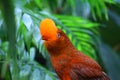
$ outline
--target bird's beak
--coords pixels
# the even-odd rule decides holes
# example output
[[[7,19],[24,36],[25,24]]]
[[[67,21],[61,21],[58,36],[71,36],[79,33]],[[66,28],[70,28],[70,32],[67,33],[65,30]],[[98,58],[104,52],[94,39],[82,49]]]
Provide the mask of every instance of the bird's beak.
[[[43,41],[44,40],[47,41],[49,39],[47,37],[43,36],[41,37]]]

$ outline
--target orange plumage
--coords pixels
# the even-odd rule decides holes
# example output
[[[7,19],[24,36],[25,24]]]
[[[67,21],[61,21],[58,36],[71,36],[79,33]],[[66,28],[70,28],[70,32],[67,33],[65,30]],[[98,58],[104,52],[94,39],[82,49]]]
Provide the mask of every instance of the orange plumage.
[[[74,47],[69,39],[64,32],[56,27],[54,22],[50,19],[45,19],[41,21],[40,26],[40,32],[43,40],[45,41],[44,44],[47,50],[50,55],[51,61],[55,71],[56,71],[57,75],[59,76],[60,80],[110,80],[107,76],[102,70],[100,66],[92,59],[85,55],[79,51]]]

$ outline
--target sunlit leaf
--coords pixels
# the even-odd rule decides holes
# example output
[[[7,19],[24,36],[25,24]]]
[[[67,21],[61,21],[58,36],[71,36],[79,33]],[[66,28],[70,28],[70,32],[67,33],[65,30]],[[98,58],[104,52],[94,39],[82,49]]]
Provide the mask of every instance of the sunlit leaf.
[[[31,15],[25,14],[23,16],[23,22],[28,30],[30,31],[31,30],[32,20],[30,16]]]
[[[35,56],[35,48],[31,47],[30,50],[30,60],[34,60]]]

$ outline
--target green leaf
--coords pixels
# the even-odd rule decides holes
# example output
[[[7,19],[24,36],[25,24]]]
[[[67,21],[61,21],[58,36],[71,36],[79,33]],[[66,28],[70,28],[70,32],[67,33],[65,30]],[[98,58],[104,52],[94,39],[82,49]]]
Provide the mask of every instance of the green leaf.
[[[46,73],[45,80],[54,80],[47,74]]]
[[[33,61],[35,57],[35,49],[36,48],[32,47],[30,49],[30,60]]]
[[[1,48],[0,51],[0,60],[5,59],[5,54]],[[1,62],[0,61],[0,63],[1,63]]]
[[[100,25],[97,23],[93,23],[89,21],[79,17],[75,16],[61,15],[55,15],[65,26],[70,27],[76,27],[74,26],[79,27],[88,28],[97,27]]]
[[[31,30],[31,26],[33,23],[31,18],[30,15],[26,14],[25,13],[22,17],[22,20],[26,27],[29,32]]]
[[[33,36],[33,35],[32,31],[28,31],[26,27],[22,21],[21,20],[21,24],[18,30],[18,36],[23,36],[24,37],[24,41],[27,47],[27,48],[29,52],[31,44]]]
[[[28,31],[25,35],[24,37],[25,41],[28,51],[30,51],[31,41],[32,43],[32,36],[33,38],[32,32]]]
[[[44,74],[43,73],[38,70],[40,69],[35,69],[32,73],[30,79],[31,80],[44,80]]]
[[[34,43],[36,46],[38,48],[41,36],[40,34],[39,27],[37,26],[35,26],[33,32],[33,37]]]
[[[30,75],[30,80],[46,80],[46,77],[48,79],[57,80],[57,79],[56,75],[52,72],[48,71],[47,69],[43,67],[39,64],[33,61],[33,62],[28,63],[32,66],[33,70],[32,68],[32,73]]]
[[[76,15],[76,1],[72,0],[67,0],[68,3],[71,7],[72,11],[72,15]]]
[[[20,79],[23,80],[28,80],[29,78],[29,77],[31,70],[31,66],[27,64],[26,65],[22,65],[20,68]]]
[[[6,55],[8,51],[9,42],[7,41],[4,42],[3,41],[1,47],[2,49],[5,53]]]
[[[98,47],[99,51],[99,54],[103,62],[104,66],[105,67],[108,74],[111,79],[112,80],[119,80],[120,78],[119,73],[120,75],[120,61],[119,63],[120,58],[117,54],[117,53],[112,50],[109,46],[102,42],[99,43],[99,49]]]
[[[96,1],[96,0],[88,0],[89,4],[91,8],[91,10],[94,18],[96,18],[96,15],[97,15],[100,19],[102,19],[102,12],[104,13],[106,20],[108,20],[107,6],[106,8],[105,1],[104,0],[98,0]],[[95,15],[95,14],[97,14]]]
[[[24,21],[20,21],[20,28],[19,26],[17,35],[20,36],[25,36],[27,32],[27,29],[23,22]]]

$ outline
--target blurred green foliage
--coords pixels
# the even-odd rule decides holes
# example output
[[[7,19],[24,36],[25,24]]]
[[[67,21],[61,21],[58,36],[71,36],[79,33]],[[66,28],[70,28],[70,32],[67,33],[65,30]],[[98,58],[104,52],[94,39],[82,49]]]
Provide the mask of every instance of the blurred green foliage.
[[[39,24],[42,19],[46,18],[50,18],[54,20],[58,28],[62,29],[68,36],[71,40],[75,47],[79,50],[97,61],[104,69],[111,79],[112,80],[120,80],[120,61],[119,63],[120,57],[120,36],[119,38],[120,32],[120,1],[118,0],[52,0],[54,1],[46,0],[0,0],[0,80],[58,80],[57,76],[52,68],[48,53],[47,52],[45,48],[41,39],[41,37],[39,29]]]

